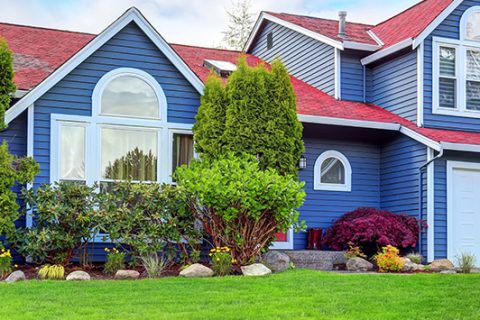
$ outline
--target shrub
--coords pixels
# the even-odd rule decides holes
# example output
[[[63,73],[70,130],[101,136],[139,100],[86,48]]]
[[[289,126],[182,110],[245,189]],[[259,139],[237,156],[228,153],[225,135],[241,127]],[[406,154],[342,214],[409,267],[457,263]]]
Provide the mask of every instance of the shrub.
[[[182,190],[174,186],[168,185],[151,184],[124,182],[119,182],[112,185],[109,192],[100,195],[100,205],[98,215],[99,229],[108,235],[108,239],[120,246],[130,253],[132,257],[137,258],[154,254],[161,252],[170,255],[180,251],[186,255],[198,248],[201,234],[195,227],[195,220],[186,206],[186,199]]]
[[[0,244],[0,278],[7,276],[12,270],[12,258],[10,250],[5,250]]]
[[[302,184],[290,176],[282,176],[272,169],[262,171],[255,157],[248,155],[237,157],[230,154],[215,160],[194,161],[189,167],[180,167],[176,173],[176,180],[179,186],[185,189],[189,206],[195,217],[202,223],[204,231],[211,237],[214,247],[229,247],[232,251],[232,255],[239,265],[247,264],[260,255],[263,249],[268,247],[275,238],[275,232],[285,232],[295,224],[297,229],[301,229],[305,227],[303,223],[297,224],[299,215],[296,209],[302,205],[305,194]]]
[[[345,258],[348,259],[358,257],[365,259],[368,257],[364,254],[359,246],[355,246],[351,241],[348,245],[349,247],[345,254]]]
[[[16,89],[14,82],[13,58],[13,54],[4,38],[0,37],[0,129],[6,128],[4,122],[5,112],[10,106],[11,99]]]
[[[105,248],[105,252],[107,252],[107,259],[104,265],[104,272],[107,274],[114,275],[118,270],[125,269],[125,252],[120,252],[117,248],[113,248],[112,250]]]
[[[399,250],[391,245],[387,245],[387,246],[382,248],[382,252],[375,255],[374,259],[379,269],[379,272],[397,272],[401,271],[405,264],[405,262],[399,255]]]
[[[140,261],[141,260],[146,272],[148,277],[151,278],[157,278],[161,276],[161,274],[167,265],[168,263],[164,256],[160,256],[157,254],[148,254],[150,255],[145,255],[140,257]]]
[[[460,271],[463,273],[471,273],[472,269],[476,268],[475,267],[476,259],[475,255],[467,253],[461,253],[460,255],[456,257]]]
[[[412,262],[417,264],[421,264],[423,260],[423,256],[418,253],[411,253],[406,256]]]
[[[52,265],[46,264],[48,265],[45,265],[39,270],[38,275],[40,279],[45,280],[43,279],[55,280],[59,280],[64,278],[65,271],[63,266],[61,265]]]
[[[419,232],[421,227],[426,227],[425,223],[413,217],[402,214],[395,214],[387,211],[370,208],[361,208],[345,214],[334,223],[332,227],[328,229],[324,238],[324,244],[335,250],[346,250],[350,242],[357,246],[360,246],[367,255],[371,256],[377,252],[380,247],[391,245],[403,249],[411,248],[416,246]]]
[[[212,263],[212,268],[216,275],[223,276],[231,274],[232,270],[232,264],[236,262],[232,259],[231,250],[227,247],[217,247],[210,250],[210,255]]]
[[[25,201],[33,211],[35,218],[35,224],[30,228],[22,228],[17,231],[17,242],[18,250],[22,255],[31,257],[37,262],[44,262],[63,265],[67,264],[76,251],[83,252],[80,259],[85,263],[87,259],[88,241],[92,236],[95,220],[95,188],[74,182],[60,182],[24,192]]]

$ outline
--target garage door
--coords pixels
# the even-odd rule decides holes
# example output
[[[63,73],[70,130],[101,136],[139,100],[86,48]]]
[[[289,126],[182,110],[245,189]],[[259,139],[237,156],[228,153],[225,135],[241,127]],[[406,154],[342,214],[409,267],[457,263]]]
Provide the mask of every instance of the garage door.
[[[451,223],[449,237],[451,237],[449,243],[451,247],[449,251],[449,259],[453,258],[461,253],[469,253],[474,254],[477,258],[477,265],[480,265],[480,170],[476,170],[459,168],[453,168],[451,176],[452,180],[449,187],[451,192],[450,201],[452,201],[450,208],[451,209],[449,223]]]

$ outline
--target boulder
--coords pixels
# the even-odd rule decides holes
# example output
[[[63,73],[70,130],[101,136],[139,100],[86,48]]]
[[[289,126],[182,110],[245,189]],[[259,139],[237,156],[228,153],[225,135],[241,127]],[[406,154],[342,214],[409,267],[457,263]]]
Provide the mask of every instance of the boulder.
[[[447,259],[443,259],[439,260],[434,260],[430,265],[432,271],[439,271],[450,270],[454,270],[455,268],[452,262]]]
[[[87,272],[79,270],[80,271],[74,271],[69,274],[68,275],[66,278],[67,281],[73,281],[75,280],[80,281],[87,281],[91,280],[91,278],[89,274]]]
[[[269,268],[264,265],[260,263],[256,263],[251,265],[241,267],[241,270],[244,276],[263,276],[271,274],[272,272]]]
[[[374,265],[370,262],[362,258],[358,257],[354,257],[347,260],[346,265],[346,267],[348,271],[359,272],[363,272],[372,271],[374,267]]]
[[[439,274],[455,274],[458,272],[454,270],[444,270],[439,272],[441,273]]]
[[[196,263],[189,266],[180,272],[180,276],[187,277],[212,277],[214,274],[213,270],[201,264],[197,263]]]
[[[138,271],[134,270],[118,270],[115,275],[114,278],[114,279],[121,280],[135,280],[139,278],[140,274]]]
[[[4,280],[6,281],[4,282],[11,283],[19,281],[26,280],[26,277],[23,271],[19,270],[13,272]]]
[[[290,265],[290,257],[284,253],[277,251],[270,251],[263,255],[263,256],[261,260],[263,264],[264,264],[270,269],[274,272],[280,272],[284,271],[288,269]]]
[[[424,266],[422,264],[418,264],[414,263],[408,258],[404,257],[406,258],[402,258],[405,263],[404,266],[401,271],[404,272],[413,272],[420,271],[424,270]]]

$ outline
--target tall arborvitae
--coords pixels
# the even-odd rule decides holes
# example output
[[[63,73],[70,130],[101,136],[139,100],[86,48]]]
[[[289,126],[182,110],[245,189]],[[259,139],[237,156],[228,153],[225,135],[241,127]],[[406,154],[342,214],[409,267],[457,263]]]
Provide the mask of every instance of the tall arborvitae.
[[[13,55],[7,43],[4,39],[0,37],[0,129],[5,129],[5,123],[4,119],[5,115],[5,111],[9,108],[12,96],[16,89],[16,87],[13,81],[14,76],[13,65]]]

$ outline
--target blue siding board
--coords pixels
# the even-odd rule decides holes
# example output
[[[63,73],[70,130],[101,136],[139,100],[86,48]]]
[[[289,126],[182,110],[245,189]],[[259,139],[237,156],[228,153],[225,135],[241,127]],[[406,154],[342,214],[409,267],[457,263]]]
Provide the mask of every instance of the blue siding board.
[[[340,66],[341,74],[341,100],[348,100],[362,102],[364,101],[364,69],[360,61],[363,56],[358,53],[353,52],[349,51],[343,51],[341,54],[341,68]]]
[[[425,127],[452,129],[470,131],[480,131],[480,119],[457,116],[450,116],[433,114],[432,109],[432,61],[432,43],[433,37],[438,37],[455,39],[459,39],[460,20],[465,10],[473,6],[480,5],[480,1],[476,0],[465,0],[425,39],[424,44],[424,123]]]
[[[334,74],[335,70],[334,63],[334,48],[311,38],[272,22],[267,22],[255,42],[254,46],[249,52],[268,62],[272,62],[273,59],[280,58],[286,66],[290,74],[311,85],[333,96],[335,92],[335,80]],[[266,40],[268,32],[273,32],[274,46],[269,50],[267,49]]]

